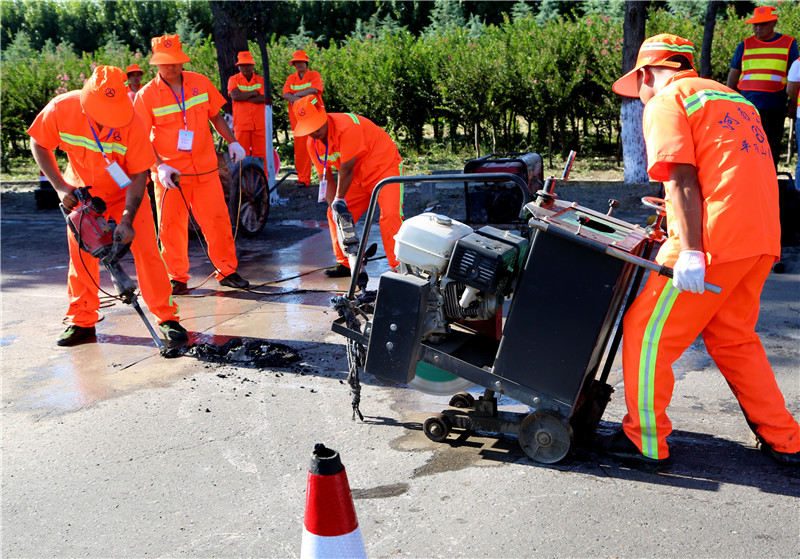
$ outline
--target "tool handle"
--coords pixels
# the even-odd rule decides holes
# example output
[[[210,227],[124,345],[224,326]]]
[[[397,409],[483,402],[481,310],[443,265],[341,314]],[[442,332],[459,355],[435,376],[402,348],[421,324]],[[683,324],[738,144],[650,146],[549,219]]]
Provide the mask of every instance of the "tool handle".
[[[668,278],[673,278],[674,270],[667,266],[661,265],[643,258],[638,257],[612,247],[607,247],[605,251],[608,255],[616,257],[634,264],[638,266],[646,268]],[[704,288],[711,293],[717,294],[721,294],[721,287],[704,281]]]

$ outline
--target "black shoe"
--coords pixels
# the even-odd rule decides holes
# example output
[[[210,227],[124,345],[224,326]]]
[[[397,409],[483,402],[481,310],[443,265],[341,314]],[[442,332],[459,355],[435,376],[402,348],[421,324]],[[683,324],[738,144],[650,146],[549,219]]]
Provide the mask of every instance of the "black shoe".
[[[249,282],[243,278],[236,272],[235,272],[218,281],[218,283],[223,286],[234,288],[245,289],[250,286]]]
[[[188,338],[188,333],[185,328],[182,327],[178,321],[173,320],[169,320],[160,324],[159,327],[164,334],[171,340],[176,341],[186,341]]]
[[[800,467],[800,452],[790,453],[779,452],[773,449],[770,445],[759,438],[758,441],[758,445],[761,451],[779,464],[792,467]]]
[[[297,182],[296,186],[299,188],[304,188],[308,187],[308,184],[304,182]]]
[[[187,283],[175,280],[170,280],[172,288],[172,295],[181,295],[189,293]]]
[[[94,326],[90,327],[83,327],[71,325],[57,338],[57,346],[71,346],[92,337],[96,336],[96,331]]]
[[[660,465],[668,463],[670,461],[669,457],[661,459],[656,459],[650,458],[641,453],[637,446],[627,436],[622,429],[612,435],[601,442],[601,447],[607,454],[623,460],[628,460],[650,465]]]
[[[337,264],[337,265],[331,268],[325,269],[324,272],[327,276],[332,278],[349,277],[351,276],[350,268],[341,264]]]

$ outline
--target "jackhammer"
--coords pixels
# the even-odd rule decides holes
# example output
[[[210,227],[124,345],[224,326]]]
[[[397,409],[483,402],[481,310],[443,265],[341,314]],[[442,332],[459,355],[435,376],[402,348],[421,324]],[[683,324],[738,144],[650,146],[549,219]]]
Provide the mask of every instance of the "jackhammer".
[[[70,212],[62,203],[60,208],[81,250],[98,259],[104,266],[110,275],[119,299],[133,307],[139,315],[147,328],[162,356],[170,356],[171,352],[161,341],[139,305],[136,292],[137,287],[133,280],[121,267],[120,260],[130,250],[130,244],[120,245],[121,236],[115,233],[116,225],[113,219],[107,221],[104,216],[108,205],[100,198],[91,196],[89,192],[90,187],[80,187],[73,192],[80,203]]]

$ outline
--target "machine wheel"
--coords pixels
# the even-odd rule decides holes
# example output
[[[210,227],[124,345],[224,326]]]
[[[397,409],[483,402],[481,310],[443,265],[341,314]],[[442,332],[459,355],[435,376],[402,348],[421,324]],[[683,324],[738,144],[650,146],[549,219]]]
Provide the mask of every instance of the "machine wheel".
[[[469,408],[474,408],[475,404],[475,400],[473,396],[466,392],[459,392],[451,397],[449,404],[450,406],[462,409]]]
[[[666,210],[665,199],[651,196],[646,196],[641,198],[641,202],[646,206],[656,210],[657,214],[661,216],[666,216]]]
[[[232,222],[235,229],[238,216],[239,232],[246,237],[251,238],[257,237],[263,229],[267,220],[270,207],[268,182],[261,166],[254,161],[246,159],[242,164],[240,179],[239,166],[234,166],[232,173],[232,182],[228,204]],[[241,205],[239,200],[241,192]]]
[[[431,440],[435,442],[441,442],[445,440],[449,434],[452,428],[452,423],[449,417],[440,413],[426,419],[423,426],[423,430],[426,436]]]
[[[527,416],[520,425],[519,434],[519,443],[523,450],[529,457],[538,462],[548,464],[556,463],[566,456],[570,448],[573,436],[573,431],[568,421],[559,416],[544,412],[534,412]]]

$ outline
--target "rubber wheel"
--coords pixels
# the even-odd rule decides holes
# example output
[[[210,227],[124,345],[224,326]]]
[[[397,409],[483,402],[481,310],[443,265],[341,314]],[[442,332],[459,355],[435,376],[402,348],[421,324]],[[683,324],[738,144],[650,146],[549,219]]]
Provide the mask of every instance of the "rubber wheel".
[[[557,463],[566,456],[569,451],[573,437],[573,431],[568,421],[561,417],[550,413],[542,412],[534,412],[527,416],[520,425],[519,436],[519,443],[524,452],[532,459],[540,463],[549,464]]]
[[[474,408],[475,402],[474,397],[470,394],[466,392],[460,392],[451,397],[449,404],[450,406],[462,409],[470,408]]]
[[[238,165],[234,167],[231,173],[232,179],[228,202],[231,219],[235,231],[237,216],[239,225],[238,232],[244,236],[250,238],[257,237],[262,231],[268,218],[270,206],[268,182],[261,166],[254,161],[245,160],[241,165],[241,174]]]
[[[452,428],[452,423],[449,417],[440,413],[426,419],[423,426],[423,430],[426,436],[431,440],[435,442],[441,442],[445,440],[449,434]]]

